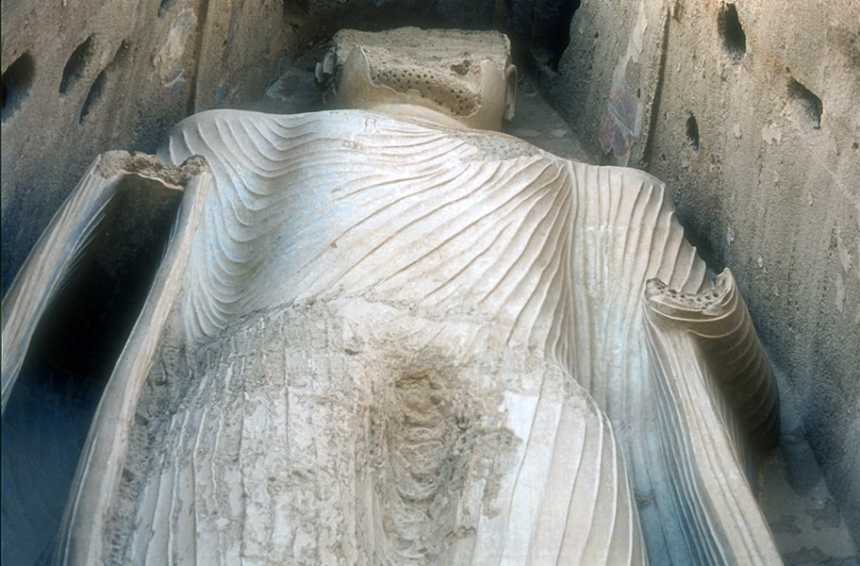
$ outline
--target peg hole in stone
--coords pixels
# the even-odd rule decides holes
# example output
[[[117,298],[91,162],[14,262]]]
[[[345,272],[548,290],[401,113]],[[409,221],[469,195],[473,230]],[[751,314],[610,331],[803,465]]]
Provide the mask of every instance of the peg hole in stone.
[[[77,46],[68,59],[63,70],[59,91],[63,95],[67,94],[72,88],[83,76],[93,56],[93,36],[91,35],[83,42]]]
[[[20,108],[22,103],[29,95],[35,72],[35,63],[30,53],[25,53],[7,67],[0,79],[0,97],[2,97],[2,104],[0,112],[0,120],[4,121],[10,117]]]
[[[168,11],[169,11],[175,2],[175,0],[159,0],[158,16],[161,17]]]
[[[794,79],[790,79],[788,86],[788,92],[790,97],[801,110],[802,114],[806,116],[814,129],[820,129],[823,110],[823,104],[820,98],[802,84]]]
[[[694,115],[690,113],[686,122],[686,134],[688,142],[694,151],[698,152],[700,148],[700,140],[698,123]]]
[[[738,61],[746,54],[746,35],[741,24],[735,4],[724,4],[721,8],[718,15],[718,31],[722,39],[725,50],[732,59]]]

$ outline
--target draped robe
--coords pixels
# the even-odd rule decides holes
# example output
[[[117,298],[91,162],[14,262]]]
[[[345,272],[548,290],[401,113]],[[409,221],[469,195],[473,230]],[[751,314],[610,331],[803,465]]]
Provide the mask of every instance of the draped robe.
[[[755,448],[775,435],[777,392],[747,312],[728,271],[714,281],[675,218],[668,193],[657,179],[634,169],[594,166],[562,159],[506,134],[445,127],[356,109],[284,116],[235,111],[208,111],[181,122],[159,155],[176,166],[197,155],[205,159],[197,185],[188,190],[160,274],[99,406],[67,513],[60,562],[159,564],[647,564],[774,564],[780,560],[746,477],[754,468]]]

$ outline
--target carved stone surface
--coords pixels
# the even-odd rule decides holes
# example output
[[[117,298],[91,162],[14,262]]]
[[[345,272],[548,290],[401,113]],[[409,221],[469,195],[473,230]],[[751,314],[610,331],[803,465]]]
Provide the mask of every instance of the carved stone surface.
[[[511,63],[509,39],[501,33],[452,30],[426,30],[410,27],[378,33],[342,30],[333,37],[331,50],[317,67],[317,78],[330,79],[335,104],[349,108],[369,108],[380,104],[391,105],[407,104],[421,108],[427,107],[456,119],[459,124],[486,129],[500,129],[503,117],[511,120],[515,111],[517,82],[516,69]]]
[[[58,556],[59,563],[162,564],[172,562],[294,564],[644,564],[655,547],[679,564],[780,564],[780,559],[752,492],[757,451],[775,441],[778,399],[767,362],[730,273],[712,280],[676,220],[663,183],[637,170],[589,165],[560,158],[503,133],[474,130],[456,121],[457,108],[439,113],[433,100],[421,107],[422,91],[366,96],[368,85],[383,94],[373,71],[350,74],[350,53],[337,90],[372,108],[284,116],[212,110],[178,124],[160,155],[165,163],[193,163],[176,227],[147,302],[110,379],[85,448]],[[30,337],[16,329],[40,313],[28,294],[51,295],[39,259],[56,252],[60,266],[74,256],[53,251],[86,230],[66,231],[65,214],[84,227],[98,214],[82,206],[108,182],[97,165],[88,174],[35,251],[4,305],[3,349],[25,351]],[[497,121],[509,100],[478,81],[474,114],[490,106]],[[480,65],[481,72],[504,82],[509,70],[504,66]],[[4,400],[17,371],[3,362]]]

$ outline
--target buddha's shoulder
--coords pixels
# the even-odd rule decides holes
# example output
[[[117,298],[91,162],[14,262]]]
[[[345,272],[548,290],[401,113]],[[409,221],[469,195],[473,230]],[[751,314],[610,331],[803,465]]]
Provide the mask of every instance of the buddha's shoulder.
[[[207,159],[254,162],[273,159],[281,163],[325,163],[342,161],[359,162],[369,167],[377,166],[381,169],[407,170],[412,165],[427,166],[431,164],[438,170],[462,170],[476,163],[509,172],[530,173],[551,177],[554,185],[576,185],[584,190],[597,192],[620,191],[626,193],[657,192],[662,196],[665,186],[660,180],[635,168],[593,165],[556,156],[526,141],[501,132],[464,128],[451,128],[418,119],[410,119],[357,109],[346,109],[284,115],[240,110],[212,110],[195,114],[176,125],[165,148],[172,163],[180,163],[190,155],[204,155]]]
[[[184,119],[175,125],[170,135],[174,136],[196,132],[228,133],[233,136],[238,133],[251,134],[260,134],[268,137],[279,136],[294,137],[300,135],[313,135],[321,137],[344,137],[374,126],[368,119],[380,117],[362,111],[346,110],[323,111],[293,114],[275,114],[253,111],[230,109],[215,109],[197,113]]]
[[[275,143],[279,140],[324,140],[355,143],[355,149],[395,146],[428,149],[427,145],[445,143],[457,146],[459,151],[450,153],[449,157],[498,161],[513,160],[525,158],[563,166],[569,161],[549,153],[526,141],[501,132],[463,128],[450,128],[418,119],[410,119],[357,109],[331,110],[287,115],[227,109],[204,111],[183,120],[174,128],[172,136],[186,136],[190,134],[202,134],[207,136],[254,137]]]

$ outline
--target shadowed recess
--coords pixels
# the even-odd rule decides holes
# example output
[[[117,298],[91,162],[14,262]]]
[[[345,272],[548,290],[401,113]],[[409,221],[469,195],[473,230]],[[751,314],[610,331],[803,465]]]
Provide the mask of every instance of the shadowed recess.
[[[811,123],[813,128],[818,129],[821,125],[821,121],[823,110],[823,103],[819,97],[795,79],[790,79],[788,86],[788,92],[790,97],[800,105],[804,113]]]
[[[94,52],[93,45],[93,36],[89,36],[86,40],[79,45],[73,52],[66,63],[63,71],[62,78],[59,89],[60,94],[67,94],[72,87],[82,78],[90,62]]]
[[[69,261],[73,264],[40,321],[2,421],[2,564],[43,564],[50,556],[81,449],[103,388],[141,310],[163,254],[182,193],[164,187],[159,183],[131,177],[125,178],[86,245]]]
[[[33,80],[35,67],[33,57],[28,53],[24,53],[7,68],[2,75],[2,88],[0,118],[4,121],[13,115],[28,96]]]
[[[165,13],[171,9],[175,2],[175,0],[159,0],[158,16],[163,17]]]
[[[723,42],[724,48],[731,57],[736,60],[740,60],[746,52],[746,35],[741,24],[735,4],[725,4],[720,10],[718,16],[718,30]]]
[[[82,106],[79,116],[79,123],[84,123],[87,117],[92,110],[94,105],[98,102],[103,95],[106,81],[106,70],[102,70],[98,75],[92,85]]]
[[[581,4],[581,0],[543,0],[535,3],[533,7],[531,27],[531,38],[533,49],[533,54],[542,62],[548,65],[552,70],[557,71],[562,56],[570,42],[570,33],[571,23],[575,13]]]
[[[700,148],[700,141],[698,124],[694,115],[690,113],[686,122],[686,134],[688,142],[694,151],[698,152]]]

